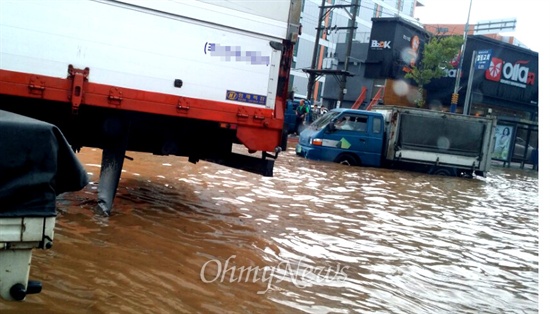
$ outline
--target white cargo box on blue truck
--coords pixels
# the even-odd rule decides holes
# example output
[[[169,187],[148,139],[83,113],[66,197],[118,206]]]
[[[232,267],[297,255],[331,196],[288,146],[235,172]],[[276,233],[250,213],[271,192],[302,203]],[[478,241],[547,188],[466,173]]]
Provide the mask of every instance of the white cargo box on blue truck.
[[[296,149],[298,155],[311,159],[332,161],[346,164],[403,169],[452,176],[485,176],[491,165],[491,153],[494,142],[496,119],[485,117],[477,117],[416,108],[391,106],[375,106],[372,111],[345,109],[334,109],[314,122],[301,133]]]

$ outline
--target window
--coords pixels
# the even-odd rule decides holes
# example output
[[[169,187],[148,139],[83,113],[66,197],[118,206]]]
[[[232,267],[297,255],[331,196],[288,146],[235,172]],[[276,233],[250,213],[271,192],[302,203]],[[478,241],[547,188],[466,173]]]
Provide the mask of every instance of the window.
[[[367,117],[359,116],[347,115],[343,115],[337,119],[334,125],[336,130],[348,131],[365,132],[367,124]]]
[[[380,118],[374,118],[373,123],[373,128],[372,132],[375,134],[379,134],[381,132],[382,126],[382,122]]]
[[[376,4],[375,4],[373,12],[373,17],[375,17],[376,18],[381,16],[382,15],[382,11],[383,9],[380,5]]]
[[[354,127],[355,131],[365,132],[366,131],[367,123],[367,117],[357,117],[355,122],[353,123],[355,124]]]
[[[300,39],[299,37],[296,43],[295,42],[293,53],[293,57],[297,57],[299,48],[300,40]]]

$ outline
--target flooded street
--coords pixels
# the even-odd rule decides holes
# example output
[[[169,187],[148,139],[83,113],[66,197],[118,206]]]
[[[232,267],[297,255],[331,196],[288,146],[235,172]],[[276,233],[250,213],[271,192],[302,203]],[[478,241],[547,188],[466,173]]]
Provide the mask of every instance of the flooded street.
[[[90,175],[90,184],[80,192],[63,194],[58,199],[58,214],[54,244],[51,250],[34,250],[30,277],[43,283],[43,293],[28,296],[24,302],[0,302],[0,313],[396,313],[537,313],[539,299],[538,172],[494,167],[487,178],[465,179],[373,168],[348,167],[337,164],[311,161],[296,157],[293,147],[277,158],[272,179],[204,162],[194,165],[179,157],[164,157],[128,152],[134,161],[126,160],[112,216],[102,217],[94,214],[101,151],[85,147],[78,156]]]

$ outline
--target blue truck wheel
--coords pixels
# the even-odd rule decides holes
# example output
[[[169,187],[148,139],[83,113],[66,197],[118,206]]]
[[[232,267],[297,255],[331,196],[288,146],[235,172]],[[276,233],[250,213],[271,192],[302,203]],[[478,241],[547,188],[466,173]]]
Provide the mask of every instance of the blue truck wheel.
[[[335,162],[345,165],[354,166],[358,165],[357,159],[353,156],[349,154],[341,154],[343,155],[339,155],[335,160]]]

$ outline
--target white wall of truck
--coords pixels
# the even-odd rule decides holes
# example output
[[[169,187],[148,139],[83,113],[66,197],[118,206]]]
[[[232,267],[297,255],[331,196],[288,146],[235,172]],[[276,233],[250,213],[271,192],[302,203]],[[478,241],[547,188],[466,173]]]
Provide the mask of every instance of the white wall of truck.
[[[236,91],[251,95],[265,96],[265,107],[274,108],[280,57],[280,52],[269,45],[271,41],[281,42],[287,36],[289,12],[291,1],[264,2],[260,5],[244,6],[242,1],[155,1],[133,0],[114,1],[92,0],[52,1],[28,0],[22,1],[2,0],[0,4],[0,69],[63,78],[67,77],[67,67],[69,63],[78,68],[90,68],[89,81],[97,83],[195,98],[251,105],[226,99],[227,91]],[[209,50],[213,43],[217,49],[227,49],[227,55],[220,56],[219,50],[215,53]],[[174,79],[180,79],[184,82],[180,89],[174,86]],[[237,56],[239,50],[242,57]]]

